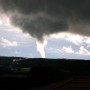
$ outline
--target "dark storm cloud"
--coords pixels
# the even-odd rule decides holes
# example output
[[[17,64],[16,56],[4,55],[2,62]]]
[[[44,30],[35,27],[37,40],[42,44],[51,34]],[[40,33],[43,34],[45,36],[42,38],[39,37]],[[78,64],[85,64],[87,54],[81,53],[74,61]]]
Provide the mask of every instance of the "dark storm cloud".
[[[67,31],[84,35],[90,35],[90,0],[0,0],[0,7],[1,11],[9,16],[12,24],[16,26],[21,28],[24,31],[22,32],[27,32],[32,36],[36,38],[41,41],[43,40],[43,36],[46,35],[53,34],[51,33],[56,33],[60,32]]]

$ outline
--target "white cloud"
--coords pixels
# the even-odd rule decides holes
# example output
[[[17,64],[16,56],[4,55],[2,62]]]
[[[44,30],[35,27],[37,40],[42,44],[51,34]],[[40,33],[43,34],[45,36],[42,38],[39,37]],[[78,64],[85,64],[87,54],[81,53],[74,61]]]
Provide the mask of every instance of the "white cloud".
[[[90,45],[88,45],[87,48],[90,48]]]
[[[0,19],[0,25],[2,25],[2,21]]]
[[[56,52],[62,52],[62,50],[61,49],[49,47],[49,48],[46,49],[50,52],[58,53]]]
[[[60,38],[65,38],[65,33],[59,33],[55,34],[51,34],[50,37],[51,38],[59,39]]]
[[[11,26],[7,26],[6,30],[10,32],[18,33],[22,33],[21,29]],[[10,29],[7,29],[8,28]]]
[[[79,51],[76,52],[76,54],[85,55],[90,55],[90,51],[88,50],[83,46],[81,46],[79,50]]]
[[[1,14],[0,12],[0,25],[3,25],[4,27],[3,26],[4,30],[11,32],[21,33],[23,31],[21,29],[17,27],[12,25],[10,21],[10,18],[8,17],[4,14]]]
[[[0,20],[2,23],[3,24],[8,26],[12,25],[10,23],[10,21],[9,17],[4,14],[3,15],[0,11]]]
[[[11,41],[6,39],[2,37],[0,42],[0,46],[1,44],[4,48],[9,47],[14,47],[18,46],[18,43],[15,41]]]
[[[64,31],[63,33],[59,33],[50,35],[49,38],[49,39],[53,39],[51,40],[56,39],[63,39],[67,41],[68,42],[70,42],[78,46],[85,45],[85,44],[90,45],[90,37],[80,35],[76,34],[74,34],[66,32],[66,34]]]
[[[76,52],[73,50],[71,46],[67,47],[64,46],[62,50],[67,53],[71,53],[81,55],[90,55],[90,51],[88,50],[83,46],[81,46],[79,50]]]
[[[85,39],[85,43],[88,44],[90,44],[90,37],[86,37]]]
[[[50,38],[60,39],[58,38],[64,39],[75,44],[76,45],[81,45],[84,41],[84,39],[85,37],[77,34],[77,35],[70,33],[63,33],[65,32],[61,33],[55,34],[50,35]]]
[[[68,34],[66,40],[67,40],[75,44],[76,45],[81,45],[83,43],[84,39],[84,37],[79,35]]]
[[[64,52],[69,53],[74,53],[74,51],[71,46],[67,47],[64,46],[62,49]]]

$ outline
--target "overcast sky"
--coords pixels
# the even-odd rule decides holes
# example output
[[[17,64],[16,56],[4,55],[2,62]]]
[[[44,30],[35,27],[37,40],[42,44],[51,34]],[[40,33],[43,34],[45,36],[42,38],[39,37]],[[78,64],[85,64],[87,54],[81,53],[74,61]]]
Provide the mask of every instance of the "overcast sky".
[[[0,56],[18,56],[36,58],[42,57],[45,58],[64,58],[83,59],[90,59],[90,4],[90,0],[0,0]]]

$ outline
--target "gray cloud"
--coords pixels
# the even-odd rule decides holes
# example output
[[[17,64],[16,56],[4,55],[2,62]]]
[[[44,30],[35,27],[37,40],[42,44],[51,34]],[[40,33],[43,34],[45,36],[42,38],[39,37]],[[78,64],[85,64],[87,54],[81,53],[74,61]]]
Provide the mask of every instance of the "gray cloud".
[[[43,41],[43,36],[53,34],[51,33],[56,33],[60,32],[67,31],[84,35],[90,35],[90,0],[0,0],[0,10],[4,13],[10,17],[11,23],[16,26],[21,28],[24,31],[22,32],[27,32],[32,36],[36,38],[40,41]]]

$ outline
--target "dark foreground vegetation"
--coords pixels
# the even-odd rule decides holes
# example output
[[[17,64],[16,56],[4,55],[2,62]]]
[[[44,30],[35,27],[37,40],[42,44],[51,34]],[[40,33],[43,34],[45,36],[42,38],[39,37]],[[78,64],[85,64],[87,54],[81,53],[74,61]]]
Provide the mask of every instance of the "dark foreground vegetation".
[[[3,90],[22,90],[31,89],[29,88],[45,85],[56,82],[60,81],[76,76],[89,76],[90,74],[90,61],[88,60],[79,60],[57,59],[50,59],[30,58],[14,57],[0,57],[0,89]]]

